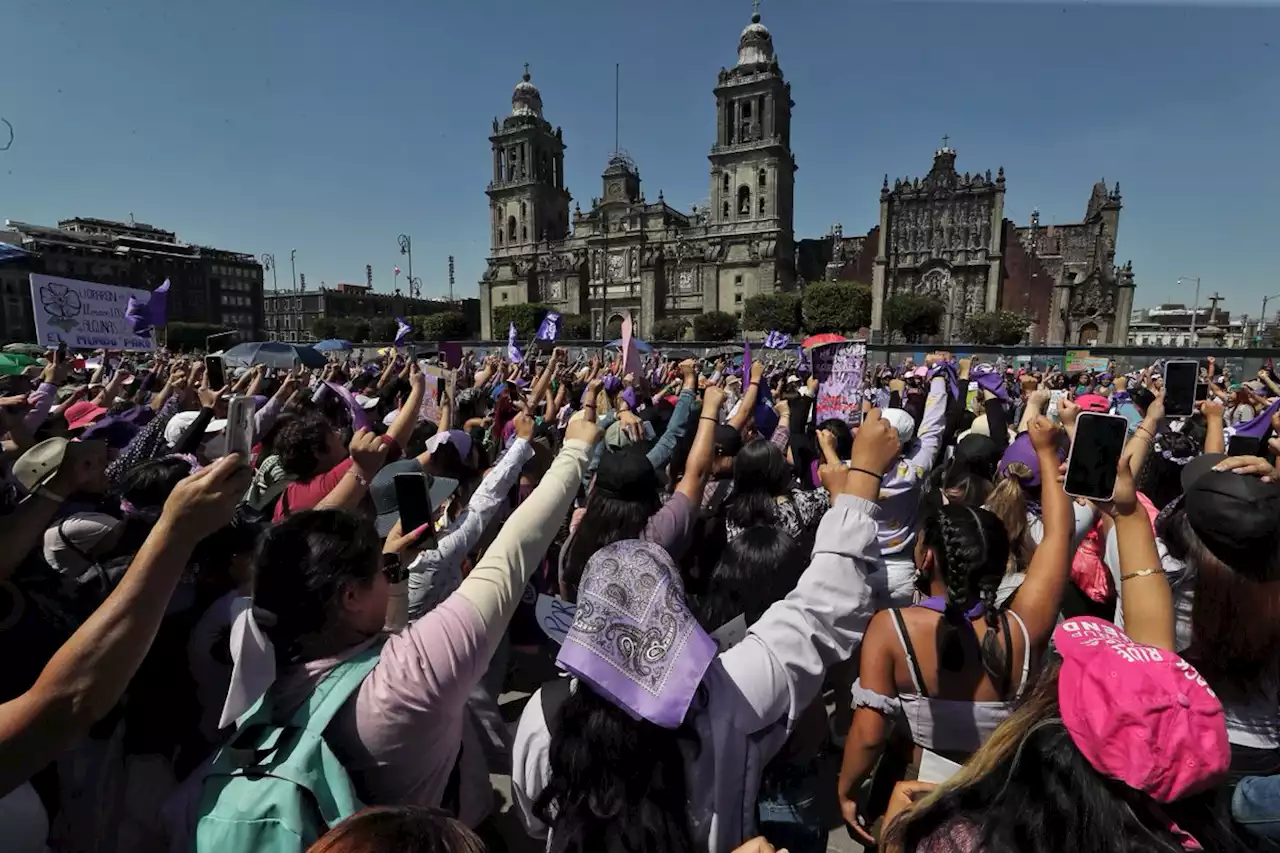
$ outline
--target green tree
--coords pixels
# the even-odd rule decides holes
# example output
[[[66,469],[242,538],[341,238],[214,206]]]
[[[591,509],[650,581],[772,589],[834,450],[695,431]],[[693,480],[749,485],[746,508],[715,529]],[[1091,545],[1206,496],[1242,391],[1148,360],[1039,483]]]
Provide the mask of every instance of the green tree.
[[[430,341],[448,341],[465,340],[468,336],[468,328],[466,320],[462,314],[455,312],[446,312],[423,317],[420,325],[415,324],[420,339]]]
[[[665,341],[682,341],[689,327],[689,322],[682,318],[663,318],[654,323],[652,335],[654,340]]]
[[[311,324],[311,330],[313,335],[319,340],[334,339],[337,335],[337,328],[333,319],[326,317],[316,317]]]
[[[907,343],[917,343],[928,337],[938,334],[945,308],[939,301],[930,297],[908,292],[898,292],[887,300],[884,311],[884,321],[887,337],[891,341],[894,333],[900,333]]]
[[[220,335],[231,331],[227,326],[213,324],[174,321],[166,324],[159,338],[169,348],[183,351],[212,349],[216,351],[228,348],[242,341],[240,337],[231,335],[221,336],[210,343],[207,339],[214,335]]]
[[[733,315],[722,311],[714,311],[696,315],[693,321],[695,340],[716,341],[730,340],[739,334],[739,326],[737,318]]]
[[[982,312],[970,316],[963,325],[966,342],[987,345],[1015,345],[1021,343],[1026,332],[1028,320],[1020,314],[1008,311]]]
[[[793,336],[801,329],[801,316],[802,296],[797,293],[782,292],[755,296],[745,300],[742,324],[744,328],[764,332],[777,330]]]
[[[511,322],[515,323],[518,341],[526,341],[534,337],[542,320],[549,309],[544,303],[522,303],[514,305],[505,305],[495,308],[493,312],[493,333],[496,338],[505,339]]]
[[[872,296],[868,286],[848,281],[814,282],[805,287],[802,304],[804,327],[810,334],[833,332],[838,333],[852,332],[869,325],[871,320]]]
[[[562,319],[560,338],[564,340],[571,340],[588,341],[592,339],[592,327],[591,318],[586,315],[565,315]]]
[[[393,342],[398,330],[398,325],[395,318],[380,316],[372,318],[368,321],[369,330],[369,341],[383,343]],[[412,324],[415,330],[421,328],[416,324]]]

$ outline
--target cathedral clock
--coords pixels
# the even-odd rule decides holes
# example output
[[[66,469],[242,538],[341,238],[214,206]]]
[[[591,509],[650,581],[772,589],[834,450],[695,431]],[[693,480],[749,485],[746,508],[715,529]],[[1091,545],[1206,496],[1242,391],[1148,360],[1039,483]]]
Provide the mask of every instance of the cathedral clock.
[[[618,181],[611,181],[608,186],[608,196],[611,198],[615,198],[620,196],[622,191],[622,184]]]

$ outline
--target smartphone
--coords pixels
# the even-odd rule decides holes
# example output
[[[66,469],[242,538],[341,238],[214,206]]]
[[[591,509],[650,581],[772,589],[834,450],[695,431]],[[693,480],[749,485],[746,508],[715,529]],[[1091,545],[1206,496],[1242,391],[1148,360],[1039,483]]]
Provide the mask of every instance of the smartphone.
[[[223,358],[220,356],[206,356],[204,360],[206,375],[208,382],[208,387],[212,389],[219,390],[225,387],[226,381]]]
[[[253,399],[247,396],[235,396],[228,405],[227,424],[225,429],[227,454],[238,453],[242,455],[246,462],[250,459],[255,440],[255,417],[256,405]]]
[[[1197,383],[1195,393],[1195,401],[1200,402],[1206,400],[1208,397],[1208,391],[1209,387],[1207,383]]]
[[[1196,386],[1199,382],[1199,366],[1196,361],[1179,360],[1166,362],[1163,381],[1165,396],[1165,414],[1169,417],[1189,417],[1195,412]]]
[[[418,547],[433,548],[435,544],[435,535],[434,526],[429,523],[433,521],[433,509],[429,497],[429,474],[396,474],[393,479],[400,516],[402,533],[407,533],[423,525],[428,525],[427,529],[418,541]]]
[[[1110,501],[1114,495],[1118,464],[1122,455],[1128,432],[1128,420],[1121,415],[1087,412],[1081,412],[1077,418],[1076,428],[1067,463],[1064,491],[1069,495],[1100,501]]]
[[[1229,440],[1227,447],[1227,455],[1232,457],[1237,456],[1261,456],[1263,447],[1261,439],[1238,435],[1233,435]]]
[[[65,341],[60,341],[58,345],[55,357],[55,363],[60,364],[64,363],[66,361],[67,353],[67,346]]]

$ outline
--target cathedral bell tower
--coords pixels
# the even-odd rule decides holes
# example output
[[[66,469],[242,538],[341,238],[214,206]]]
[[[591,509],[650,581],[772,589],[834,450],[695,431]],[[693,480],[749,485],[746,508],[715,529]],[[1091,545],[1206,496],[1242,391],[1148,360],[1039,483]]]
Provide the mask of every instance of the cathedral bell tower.
[[[758,7],[739,39],[737,64],[731,69],[722,69],[714,92],[717,100],[717,138],[709,156],[711,167],[711,224],[780,229],[789,244],[793,215],[795,162],[790,148],[791,108],[790,86],[785,81],[778,62],[769,30],[762,24]]]
[[[491,254],[495,256],[530,253],[541,240],[560,240],[568,234],[570,195],[564,184],[564,145],[560,128],[553,128],[543,117],[541,93],[532,83],[527,63],[522,79],[515,87],[512,98],[512,112],[500,122],[495,117],[491,139],[493,157],[493,177],[487,189],[491,210]]]

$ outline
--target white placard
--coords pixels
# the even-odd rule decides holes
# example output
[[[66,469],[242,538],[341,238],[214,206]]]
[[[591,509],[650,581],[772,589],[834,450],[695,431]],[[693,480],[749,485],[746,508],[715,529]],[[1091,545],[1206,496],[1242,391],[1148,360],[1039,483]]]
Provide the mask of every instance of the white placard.
[[[89,350],[101,348],[112,350],[149,351],[156,349],[152,334],[135,335],[124,317],[131,296],[145,302],[151,299],[150,291],[101,284],[32,273],[30,279],[36,340],[39,345],[52,348],[63,342],[72,350]]]

